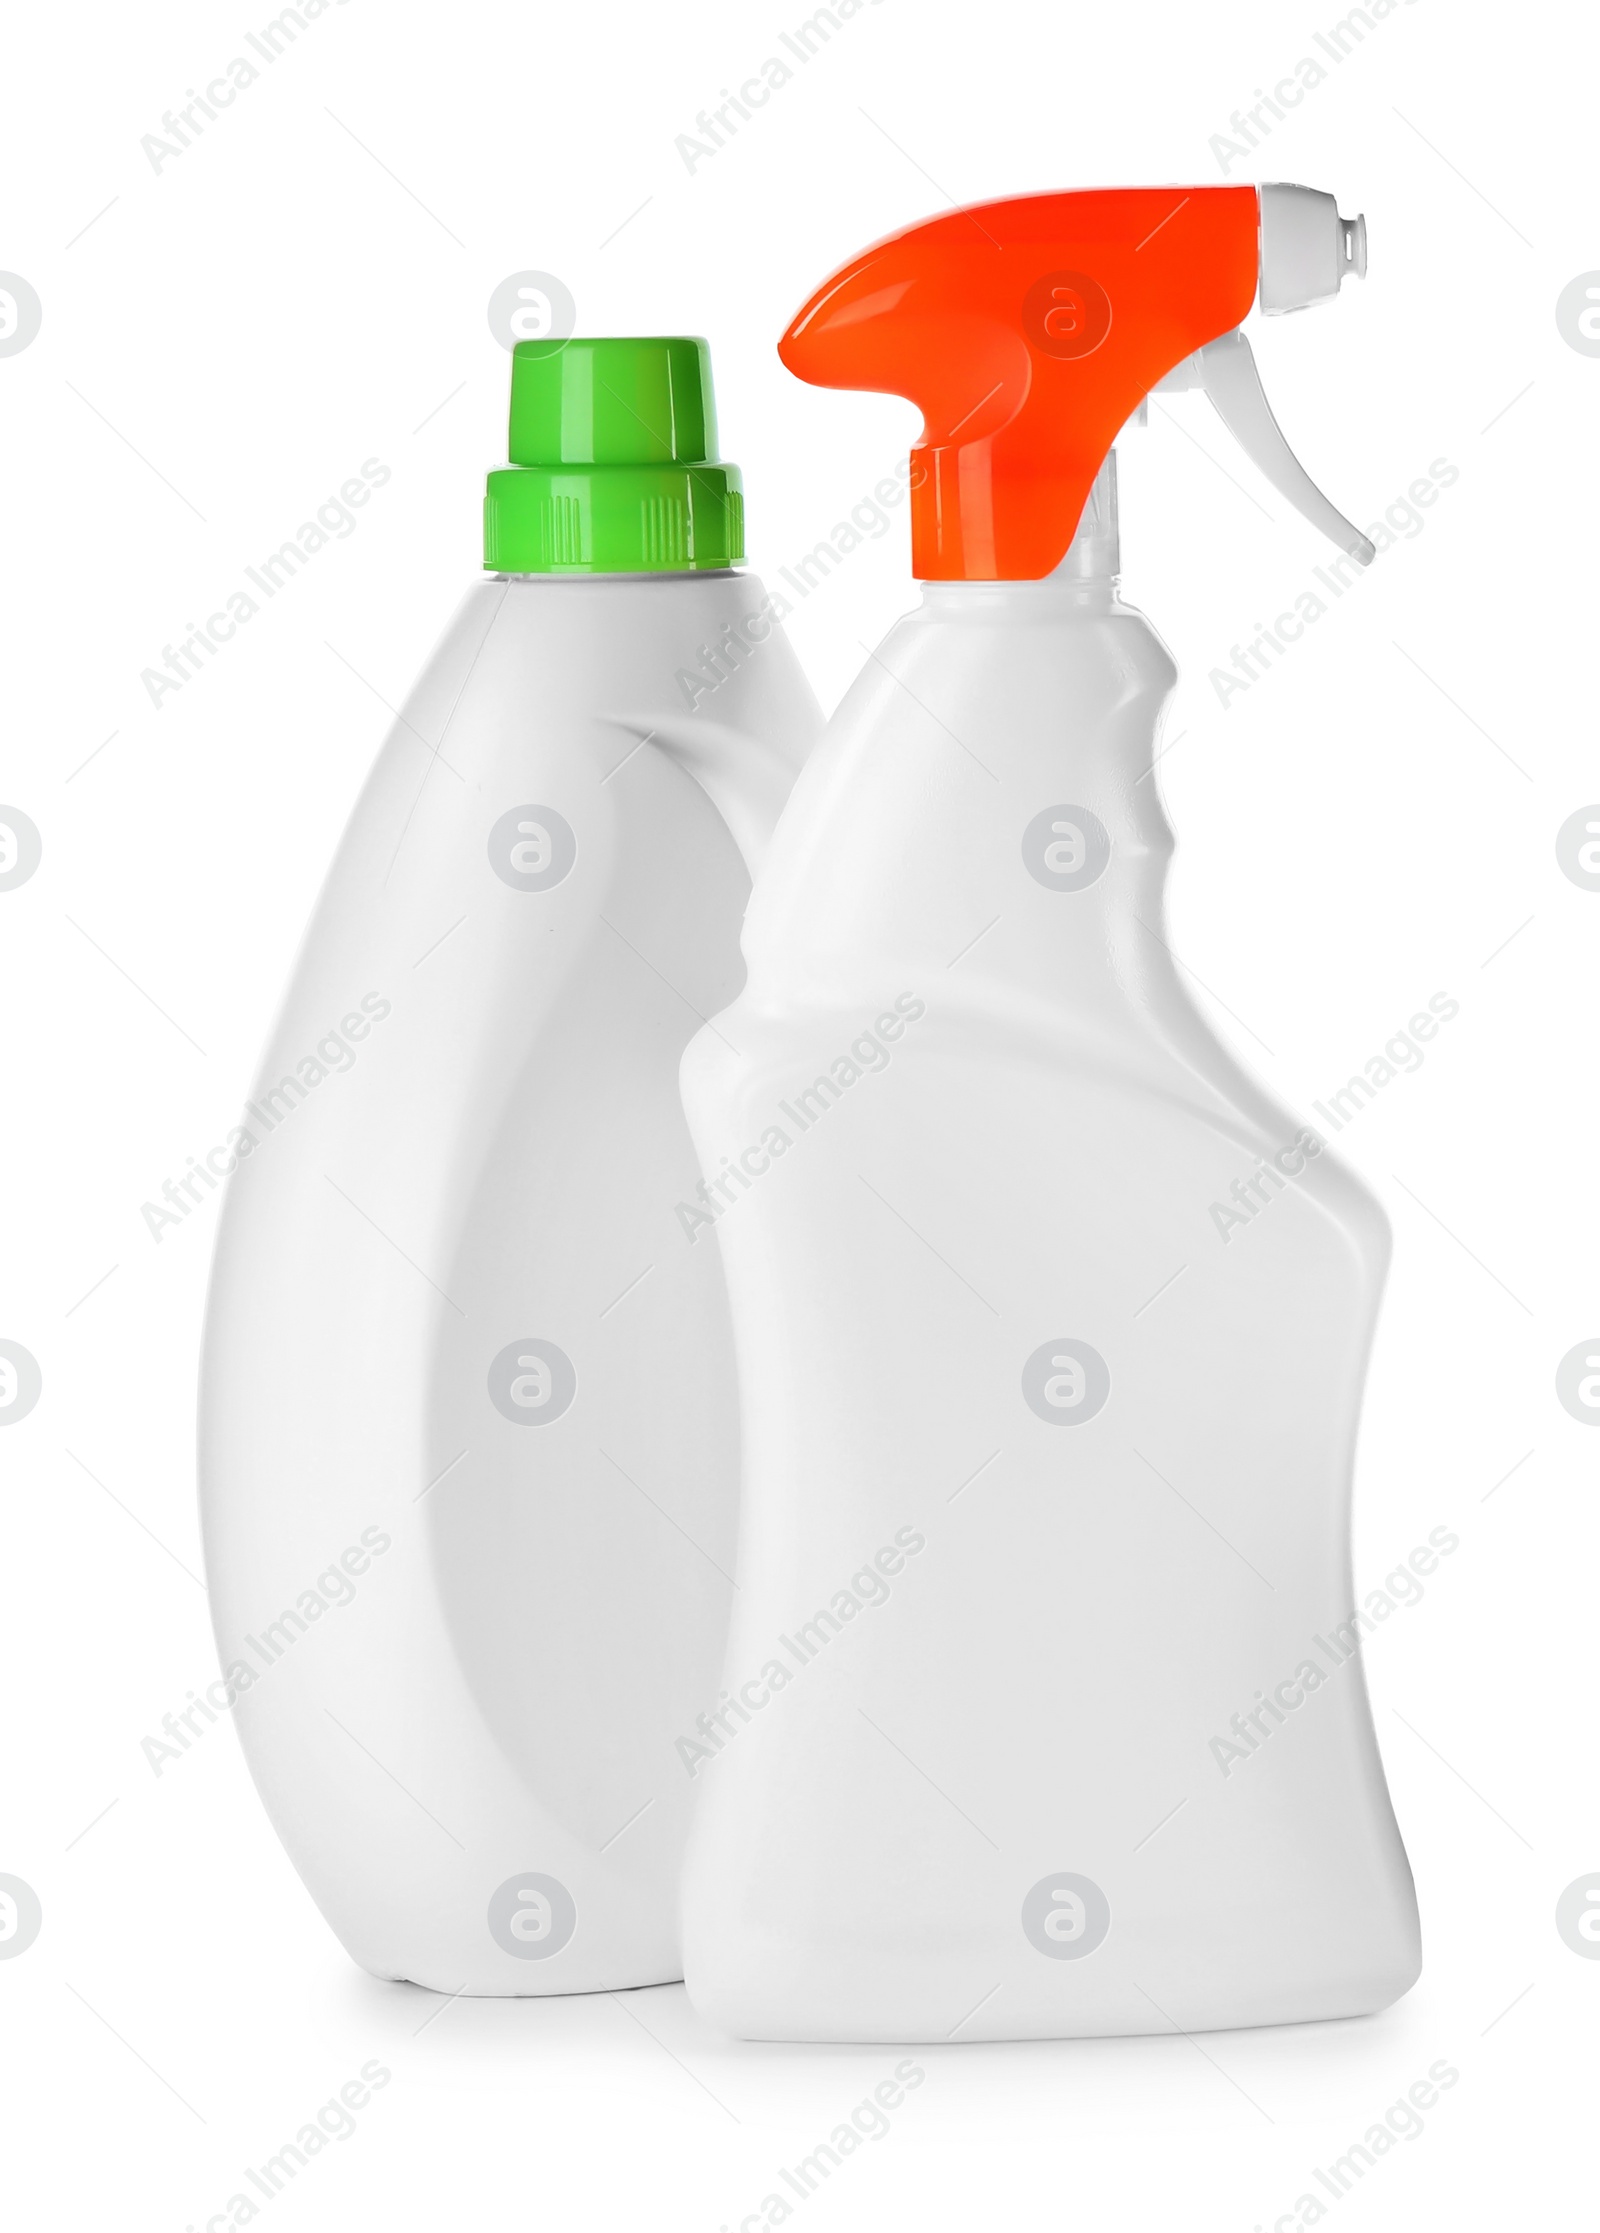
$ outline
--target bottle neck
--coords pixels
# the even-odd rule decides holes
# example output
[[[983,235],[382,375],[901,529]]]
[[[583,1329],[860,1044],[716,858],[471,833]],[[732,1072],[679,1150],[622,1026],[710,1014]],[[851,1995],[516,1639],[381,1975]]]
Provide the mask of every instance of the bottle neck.
[[[1120,571],[1120,545],[1117,469],[1115,450],[1110,450],[1093,484],[1071,544],[1050,579],[1084,583],[1114,583]]]
[[[1029,590],[1043,594],[1071,587],[1114,589],[1120,570],[1119,510],[1116,454],[1111,450],[1097,475],[1069,547],[1053,571],[1038,581],[975,581],[923,583],[925,599],[931,600],[934,591],[964,592],[982,590],[1002,591],[1025,606]]]

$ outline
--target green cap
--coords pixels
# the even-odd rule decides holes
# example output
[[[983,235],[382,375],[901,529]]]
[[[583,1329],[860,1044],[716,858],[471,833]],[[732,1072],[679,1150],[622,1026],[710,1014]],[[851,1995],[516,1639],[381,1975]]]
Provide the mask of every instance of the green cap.
[[[742,480],[737,467],[719,461],[708,344],[697,337],[671,337],[519,341],[513,351],[508,467],[489,472],[485,505],[485,568],[504,573],[580,573],[682,571],[730,567],[744,557]]]

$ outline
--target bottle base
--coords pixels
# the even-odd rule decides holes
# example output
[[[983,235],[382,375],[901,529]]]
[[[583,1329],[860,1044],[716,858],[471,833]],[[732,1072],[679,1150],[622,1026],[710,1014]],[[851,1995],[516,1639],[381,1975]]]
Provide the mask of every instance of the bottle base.
[[[808,1974],[763,1987],[750,1977],[711,1984],[689,1964],[688,1998],[702,2020],[732,2037],[754,2042],[804,2044],[942,2045],[1202,2033],[1346,2020],[1377,2015],[1405,1996],[1421,1973],[1420,1952],[1408,1950],[1363,1972],[1333,1977],[1265,1977],[1115,1978],[1098,1985],[1086,1978],[1039,1980],[1014,1977],[984,1982],[976,1970],[940,1973],[935,1961],[887,1992],[864,1992],[859,1977],[833,1991],[807,1964]]]
[[[473,1975],[464,1982],[460,1974],[450,1977],[426,1961],[384,1967],[369,1961],[357,1961],[358,1968],[382,1982],[408,1985],[448,2000],[459,1998],[566,1998],[638,1990],[682,1982],[682,1968],[666,1964],[645,1974],[625,1973],[614,1979],[586,1978],[580,1981],[546,1981],[533,1977]]]

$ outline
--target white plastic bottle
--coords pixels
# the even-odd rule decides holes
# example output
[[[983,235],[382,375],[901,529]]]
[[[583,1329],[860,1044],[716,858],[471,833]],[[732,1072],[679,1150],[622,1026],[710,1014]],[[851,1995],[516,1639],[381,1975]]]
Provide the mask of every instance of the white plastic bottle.
[[[1162,888],[1172,842],[1151,769],[1174,666],[1153,629],[1118,597],[1114,463],[1098,442],[1182,356],[1210,350],[1247,310],[1258,267],[1254,188],[998,202],[912,229],[835,275],[794,322],[782,353],[805,378],[908,392],[929,416],[912,483],[922,607],[895,627],[845,699],[786,808],[746,922],[747,989],[687,1051],[685,1098],[705,1171],[743,1171],[714,1222],[731,1289],[745,1428],[740,1583],[718,1713],[684,1758],[700,1800],[686,1877],[685,1976],[696,2009],[736,2035],[793,2040],[956,2041],[1203,2029],[1365,2013],[1402,1993],[1419,1971],[1416,1906],[1375,1743],[1354,1622],[1347,1516],[1360,1393],[1389,1247],[1382,1210],[1307,1128],[1245,1075],[1196,1009],[1163,941]]]
[[[737,1444],[726,1300],[714,1251],[686,1248],[674,1208],[697,1178],[675,1083],[687,1037],[737,992],[747,879],[821,719],[760,584],[744,572],[738,470],[717,463],[706,346],[675,339],[519,345],[513,369],[512,468],[490,476],[486,567],[400,715],[352,818],[247,1111],[218,1241],[202,1375],[201,1482],[207,1565],[226,1690],[255,1781],[293,1861],[348,1951],[368,1970],[454,1993],[530,1995],[645,1984],[681,1975],[676,1901],[688,1801],[671,1738],[715,1682],[733,1569]]]

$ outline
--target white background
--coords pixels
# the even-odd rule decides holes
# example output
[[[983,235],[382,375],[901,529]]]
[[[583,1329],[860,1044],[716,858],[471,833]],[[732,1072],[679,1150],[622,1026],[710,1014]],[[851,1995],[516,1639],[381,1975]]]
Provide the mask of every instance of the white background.
[[[875,0],[719,152],[688,170],[674,140],[809,12],[769,5],[537,10],[485,0],[340,3],[159,173],[139,142],[245,47],[249,7],[99,5],[23,13],[8,39],[0,262],[38,290],[42,332],[0,365],[5,757],[0,793],[43,831],[43,867],[0,901],[5,1071],[0,1331],[40,1360],[43,1399],[3,1436],[4,1657],[0,1866],[39,1892],[43,1933],[0,1973],[0,2093],[20,2225],[201,2228],[365,2061],[393,2074],[356,2123],[263,2212],[284,2225],[737,2226],[891,2069],[898,2050],[738,2048],[698,2024],[679,1989],[558,2002],[444,2002],[358,1974],[329,1934],[271,1834],[226,1725],[155,1777],[140,1743],[216,1671],[199,1574],[192,1445],[196,1353],[215,1202],[155,1242],[140,1208],[233,1122],[336,837],[396,704],[475,570],[482,471],[502,458],[509,361],[484,316],[495,283],[534,266],[572,289],[582,332],[696,331],[712,340],[726,454],[746,470],[753,565],[770,580],[831,530],[913,438],[909,406],[802,389],[772,347],[798,301],[854,250],[947,201],[1097,184],[1289,178],[1333,189],[1371,224],[1371,276],[1337,304],[1256,333],[1263,376],[1291,441],[1337,504],[1371,523],[1440,457],[1460,478],[1259,684],[1220,707],[1208,673],[1307,586],[1325,550],[1236,456],[1201,397],[1172,397],[1122,449],[1126,582],[1183,667],[1162,780],[1179,833],[1171,932],[1228,1039],[1292,1105],[1324,1099],[1440,991],[1461,1013],[1347,1130],[1340,1147],[1388,1204],[1398,1243],[1362,1436],[1356,1550],[1364,1588],[1442,1525],[1461,1547],[1368,1647],[1375,1715],[1425,1921],[1423,1980],[1381,2018],[1293,2031],[922,2051],[925,2083],[797,2215],[809,2224],[1294,2226],[1302,2194],[1354,2225],[1550,2223],[1585,2153],[1599,1969],[1556,1935],[1557,1895],[1600,1863],[1592,1739],[1596,1433],[1556,1401],[1557,1362],[1600,1329],[1592,1153],[1600,899],[1560,873],[1556,829],[1600,794],[1592,691],[1597,362],[1557,332],[1557,294],[1600,260],[1592,123],[1598,45],[1587,13],[1415,0],[1377,18],[1342,64],[1314,44],[1338,9],[1136,1],[1101,9]],[[159,711],[140,674],[373,455],[393,470],[360,519]],[[910,596],[904,510],[796,611],[791,634],[829,706]],[[1344,2202],[1313,2180],[1441,2057],[1460,2080]],[[1250,155],[1227,161],[1211,140],[1308,55],[1328,74]]]

